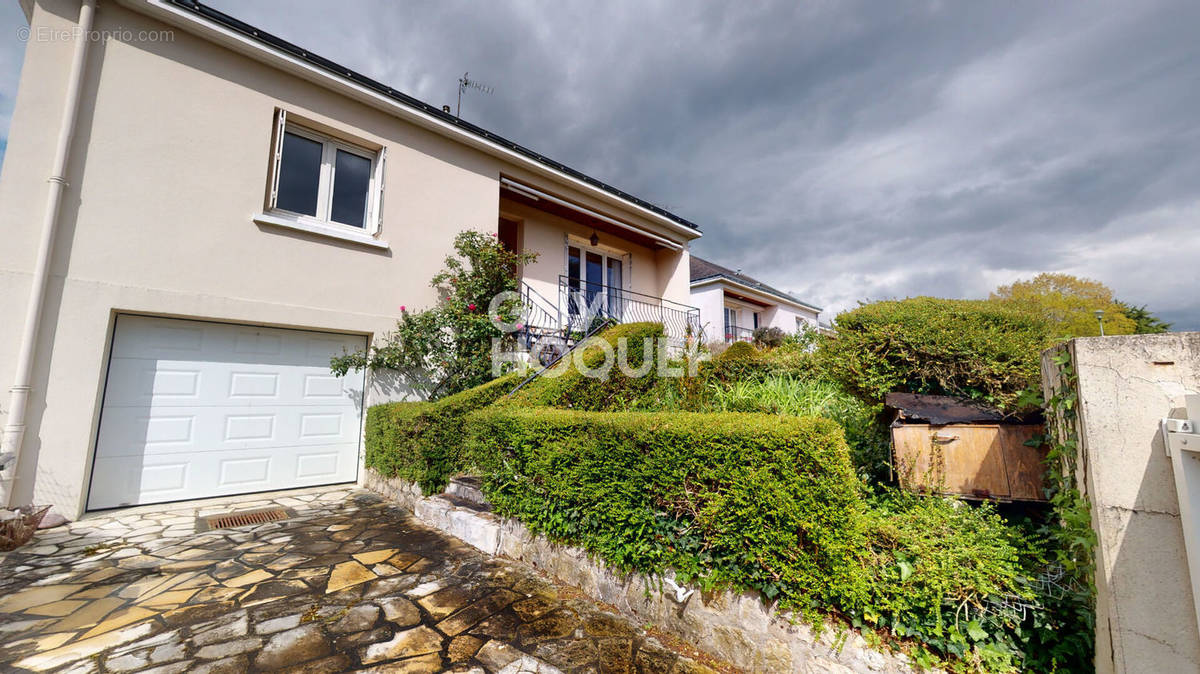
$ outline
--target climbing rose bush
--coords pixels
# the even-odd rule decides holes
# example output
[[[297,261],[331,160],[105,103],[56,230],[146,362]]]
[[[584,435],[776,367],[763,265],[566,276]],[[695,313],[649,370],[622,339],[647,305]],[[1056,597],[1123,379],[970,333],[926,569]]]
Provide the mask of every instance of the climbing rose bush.
[[[500,293],[518,291],[520,282],[516,274],[521,265],[532,263],[538,257],[534,253],[508,251],[494,235],[475,231],[463,231],[454,240],[455,254],[446,257],[443,269],[432,277],[430,284],[441,298],[433,308],[415,311],[402,304],[396,329],[368,349],[333,357],[330,369],[339,376],[366,368],[394,373],[400,386],[430,399],[440,398],[483,384],[492,378],[492,339],[513,339],[498,328],[493,318],[510,324],[519,314],[519,303],[514,300],[501,303],[494,315],[488,315],[489,302]]]

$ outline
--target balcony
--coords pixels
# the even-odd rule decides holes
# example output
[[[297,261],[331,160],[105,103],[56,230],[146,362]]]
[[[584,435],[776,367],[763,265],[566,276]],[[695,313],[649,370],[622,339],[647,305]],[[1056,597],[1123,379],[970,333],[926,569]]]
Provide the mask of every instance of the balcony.
[[[527,284],[523,284],[522,296],[524,321],[520,336],[527,349],[537,340],[556,339],[566,346],[583,336],[600,321],[609,320],[619,323],[647,322],[662,323],[669,346],[684,348],[690,339],[700,334],[699,309],[662,298],[567,276],[559,276],[558,295],[555,301],[550,301]]]
[[[740,341],[753,342],[754,329],[727,325],[725,327],[725,343],[730,344]]]

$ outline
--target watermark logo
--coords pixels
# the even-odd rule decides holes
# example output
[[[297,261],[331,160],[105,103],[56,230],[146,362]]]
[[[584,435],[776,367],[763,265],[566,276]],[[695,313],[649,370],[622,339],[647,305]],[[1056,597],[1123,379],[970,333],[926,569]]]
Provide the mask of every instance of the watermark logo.
[[[540,368],[539,377],[556,378],[573,369],[584,377],[606,380],[616,373],[628,378],[643,378],[653,374],[660,378],[697,377],[700,351],[699,344],[690,331],[683,338],[661,337],[630,338],[624,335],[613,341],[606,339],[588,339],[591,333],[621,322],[619,310],[602,294],[592,294],[577,291],[564,296],[565,307],[560,307],[557,316],[546,315],[540,326],[530,306],[518,292],[508,290],[493,297],[487,309],[493,326],[506,336],[492,339],[491,359],[493,376],[499,376],[514,369]]]
[[[23,42],[31,41],[38,42],[72,42],[84,39],[88,41],[101,43],[112,41],[127,43],[170,43],[175,41],[175,34],[173,30],[137,30],[127,29],[83,30],[77,26],[69,28],[55,28],[47,26],[39,26],[33,29],[24,25],[16,29],[16,37]]]

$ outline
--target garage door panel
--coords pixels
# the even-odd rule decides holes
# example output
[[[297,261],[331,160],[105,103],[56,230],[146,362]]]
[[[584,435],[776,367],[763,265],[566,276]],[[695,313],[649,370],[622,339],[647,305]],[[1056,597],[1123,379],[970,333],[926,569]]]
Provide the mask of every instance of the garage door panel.
[[[103,456],[130,456],[259,448],[278,445],[301,446],[346,443],[357,445],[360,426],[358,409],[335,405],[307,406],[296,405],[267,408],[232,406],[157,409],[148,417],[142,407],[105,408]]]
[[[128,502],[128,495],[137,494],[143,502],[149,503],[187,498],[190,472],[197,467],[190,457],[176,455],[164,457],[121,456],[109,457],[97,457],[89,497],[89,507],[110,507]]]
[[[360,373],[339,377],[330,373],[328,363],[323,367],[288,367],[241,364],[207,363],[202,371],[195,363],[176,361],[148,361],[137,359],[116,359],[111,364],[105,405],[115,407],[125,406],[218,404],[231,400],[252,402],[291,403],[359,401],[362,394],[362,379]]]
[[[90,500],[96,503],[121,504],[128,494],[135,493],[146,503],[197,498],[197,491],[204,490],[203,496],[214,496],[352,481],[356,478],[357,454],[348,452],[343,445],[322,445],[310,447],[284,447],[255,452],[209,452],[199,455],[175,455],[111,457],[97,459]]]
[[[356,479],[364,376],[360,373],[338,377],[329,372],[329,358],[346,350],[363,348],[362,337],[139,317],[120,316],[116,325],[88,507],[100,508],[347,481]]]
[[[205,351],[206,346],[211,346],[206,339],[206,332],[204,326],[197,324],[164,319],[142,318],[143,327],[135,333],[129,332],[123,335],[120,342],[113,342],[112,358],[133,358],[154,360],[187,357],[194,358]]]

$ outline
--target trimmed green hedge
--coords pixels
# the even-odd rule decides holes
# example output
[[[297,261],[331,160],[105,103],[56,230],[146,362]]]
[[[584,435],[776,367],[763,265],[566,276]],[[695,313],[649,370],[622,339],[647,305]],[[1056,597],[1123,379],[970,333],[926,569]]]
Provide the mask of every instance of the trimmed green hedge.
[[[803,610],[866,593],[856,560],[864,545],[863,504],[841,429],[833,421],[812,417],[788,417],[752,414],[640,413],[601,413],[494,406],[471,413],[468,423],[472,461],[482,469],[484,492],[499,513],[518,518],[533,530],[558,540],[582,546],[621,569],[654,572],[673,566],[685,580],[694,579],[708,587],[728,585],[755,589]]]
[[[617,325],[607,329],[594,336],[546,374],[536,379],[515,395],[507,404],[526,406],[547,406],[594,411],[622,410],[627,409],[654,387],[659,380],[657,368],[659,341],[664,335],[662,324],[644,322]],[[605,366],[606,361],[612,366],[605,378],[588,376],[577,368],[576,357],[589,369],[594,370]],[[614,364],[624,361],[635,375],[646,369],[644,376],[629,377]]]
[[[887,393],[895,391],[953,395],[978,399],[1005,409],[1015,409],[1020,392],[1040,380],[1040,352],[1053,342],[1049,324],[1041,318],[998,302],[979,300],[952,300],[924,297],[894,301],[882,301],[864,305],[837,317],[836,338],[822,340],[818,359],[823,369],[857,394],[870,401],[881,402]]]
[[[463,450],[466,433],[464,422],[466,413],[492,403],[515,387],[520,382],[520,375],[514,373],[434,402],[402,402],[377,405],[368,409],[366,424],[365,466],[387,477],[398,477],[418,483],[426,494],[436,493],[444,488],[449,478],[465,468]]]

